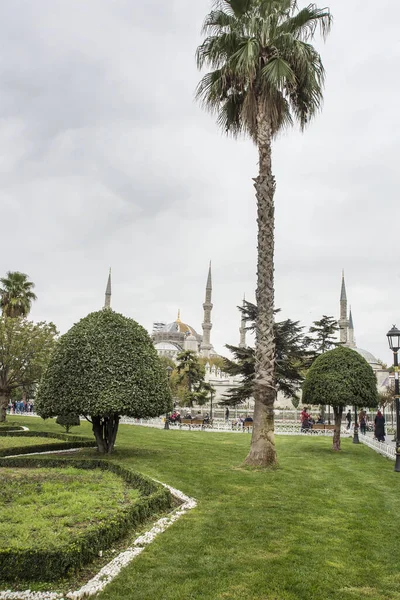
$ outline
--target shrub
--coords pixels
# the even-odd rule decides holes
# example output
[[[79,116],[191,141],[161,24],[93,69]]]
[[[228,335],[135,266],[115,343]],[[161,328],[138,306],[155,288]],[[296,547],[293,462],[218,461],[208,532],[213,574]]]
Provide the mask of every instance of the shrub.
[[[86,416],[91,421],[99,452],[110,453],[114,447],[120,416],[124,415],[136,418],[155,417],[173,408],[166,372],[161,363],[150,337],[145,329],[132,320],[109,309],[105,309],[88,315],[70,329],[59,341],[40,385],[35,404],[37,412],[44,418],[72,413]]]
[[[376,377],[371,367],[359,353],[347,347],[340,346],[327,352],[318,357],[308,371],[303,387],[303,395],[302,400],[303,404],[327,404],[333,407],[335,418],[335,430],[333,440],[333,450],[340,450],[340,431],[343,409],[348,405],[373,407],[377,406],[378,398]]]
[[[68,414],[64,415],[61,415],[57,416],[56,423],[60,425],[65,428],[66,433],[69,433],[69,430],[73,427],[80,426],[80,419],[78,415]]]

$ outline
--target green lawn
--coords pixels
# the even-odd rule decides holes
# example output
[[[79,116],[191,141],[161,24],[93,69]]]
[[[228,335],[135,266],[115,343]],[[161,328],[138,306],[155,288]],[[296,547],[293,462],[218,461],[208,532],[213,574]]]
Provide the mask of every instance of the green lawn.
[[[9,435],[11,436],[0,436],[0,450],[17,447],[36,446],[42,444],[50,445],[51,444],[59,444],[63,441],[59,439],[40,437],[19,437]]]
[[[0,468],[0,548],[36,549],[38,547],[50,549],[71,541],[71,536],[75,533],[79,533],[93,525],[109,519],[123,506],[136,500],[139,496],[138,490],[132,489],[118,476],[110,472],[97,469],[91,471],[68,467],[69,468],[14,469]]]
[[[244,470],[241,465],[249,447],[250,435],[158,430],[121,425],[113,460],[172,485],[198,500],[198,506],[160,536],[98,596],[102,600],[224,600],[400,600],[400,545],[395,541],[400,523],[400,474],[394,473],[393,463],[362,445],[353,445],[350,440],[343,440],[341,454],[331,453],[331,439],[304,437],[276,437],[280,466],[278,470],[268,472]],[[59,427],[49,421],[43,423],[39,419],[19,418],[20,422],[33,429],[59,431]],[[90,424],[82,424],[78,433],[90,435]],[[84,449],[78,456],[94,456],[94,451]]]

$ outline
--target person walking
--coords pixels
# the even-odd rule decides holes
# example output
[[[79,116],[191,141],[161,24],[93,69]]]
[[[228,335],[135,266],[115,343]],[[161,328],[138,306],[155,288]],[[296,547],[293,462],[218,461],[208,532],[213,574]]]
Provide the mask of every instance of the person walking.
[[[228,422],[229,422],[229,413],[230,415],[229,407],[226,407],[225,416],[225,421]]]
[[[383,415],[379,409],[374,420],[375,424],[375,436],[379,442],[384,442],[385,440],[385,419]]]
[[[362,410],[361,410],[359,414],[359,420],[360,430],[362,435],[366,435],[367,425],[367,415],[366,411]]]
[[[351,426],[351,419],[352,421],[351,411],[349,410],[345,417],[347,422],[347,430],[350,430]]]

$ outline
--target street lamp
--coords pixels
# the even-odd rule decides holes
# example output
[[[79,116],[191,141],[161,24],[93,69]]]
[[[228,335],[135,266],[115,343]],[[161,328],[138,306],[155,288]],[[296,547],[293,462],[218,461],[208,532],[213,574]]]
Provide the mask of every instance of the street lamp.
[[[168,384],[170,387],[170,377],[173,370],[173,368],[169,365],[166,367],[168,380]],[[167,412],[165,418],[165,422],[164,429],[170,430],[169,429],[169,412]]]
[[[400,347],[400,331],[394,324],[391,330],[387,334],[388,341],[390,349],[393,351],[394,359],[395,390],[396,419],[396,452],[395,471],[400,473],[400,426],[399,393],[399,377],[398,354]]]

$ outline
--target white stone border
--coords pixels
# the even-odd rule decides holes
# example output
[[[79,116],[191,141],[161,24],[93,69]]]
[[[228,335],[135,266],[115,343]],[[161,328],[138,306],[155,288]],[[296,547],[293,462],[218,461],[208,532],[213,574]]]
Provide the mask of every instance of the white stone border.
[[[156,481],[168,489],[172,495],[182,501],[182,504],[169,515],[158,520],[150,530],[140,536],[133,542],[133,546],[128,548],[102,568],[94,577],[78,590],[64,594],[46,591],[42,592],[34,592],[29,590],[23,591],[0,591],[0,600],[79,600],[83,598],[93,596],[101,591],[120,573],[121,569],[125,567],[149,545],[158,535],[162,533],[185,513],[197,506],[196,500],[186,495],[182,492],[164,483]]]

